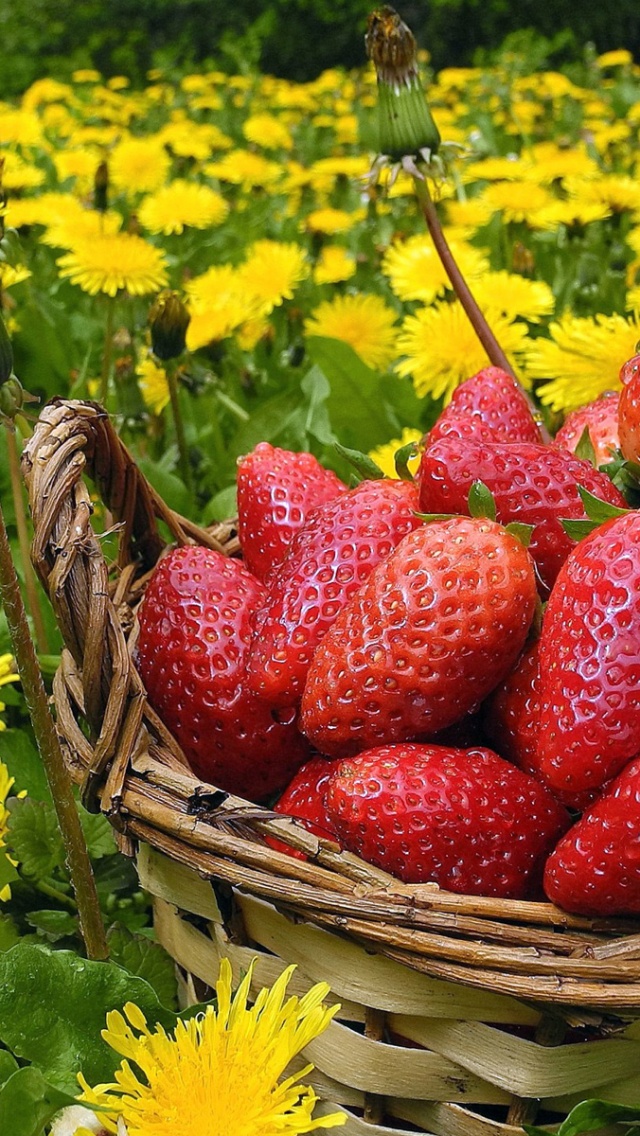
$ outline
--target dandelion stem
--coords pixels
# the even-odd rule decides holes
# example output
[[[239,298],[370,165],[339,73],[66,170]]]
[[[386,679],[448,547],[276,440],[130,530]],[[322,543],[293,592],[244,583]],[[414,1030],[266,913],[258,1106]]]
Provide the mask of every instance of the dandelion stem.
[[[108,297],[106,311],[105,331],[103,351],[101,371],[100,394],[100,400],[103,406],[106,406],[113,351],[114,318],[115,310],[115,297]]]
[[[192,485],[191,470],[182,414],[179,399],[177,375],[177,368],[174,360],[167,360],[165,366],[170,397],[170,402],[174,424],[179,457],[179,466],[183,480],[188,490],[192,492]]]
[[[434,245],[454,290],[488,357],[493,365],[499,367],[515,378],[513,369],[471,292],[455,260],[442,229],[438,215],[426,181],[416,177],[414,181],[419,202]]]
[[[13,650],[37,744],[51,792],[63,840],[72,886],[77,900],[81,933],[89,959],[107,959],[108,950],[92,868],[69,776],[66,769],[30,631],[10,548],[2,509],[0,504],[0,597],[7,619]]]
[[[4,430],[7,443],[9,470],[17,531],[28,607],[32,618],[38,653],[46,655],[50,654],[50,648],[39,598],[36,580],[30,557],[30,547],[20,470],[18,450],[15,432],[9,429]]]

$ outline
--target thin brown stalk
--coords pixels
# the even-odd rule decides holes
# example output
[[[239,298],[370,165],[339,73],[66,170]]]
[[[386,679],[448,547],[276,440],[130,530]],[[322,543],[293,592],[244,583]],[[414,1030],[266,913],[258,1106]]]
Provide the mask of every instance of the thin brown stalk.
[[[22,487],[19,456],[15,432],[7,428],[4,432],[7,442],[9,469],[17,532],[23,571],[23,575],[28,607],[32,620],[38,653],[48,656],[51,652],[41,607],[36,580],[30,557],[30,543]]]

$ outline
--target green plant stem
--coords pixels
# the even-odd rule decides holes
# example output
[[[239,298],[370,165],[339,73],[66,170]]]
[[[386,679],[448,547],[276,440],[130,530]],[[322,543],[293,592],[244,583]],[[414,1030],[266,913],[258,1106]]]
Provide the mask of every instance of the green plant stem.
[[[165,368],[169,390],[171,407],[178,450],[180,471],[184,482],[188,490],[192,493],[192,478],[183,420],[179,400],[177,373],[177,367],[174,360],[168,360],[165,364]]]
[[[434,245],[453,288],[473,328],[491,363],[500,368],[517,380],[513,369],[470,290],[455,260],[442,229],[438,215],[428,187],[426,179],[415,177],[414,182],[418,199]],[[540,430],[543,440],[548,441],[549,437],[539,411],[526,391],[522,388],[534,418]]]
[[[39,653],[46,655],[51,654],[39,598],[36,580],[30,557],[30,547],[23,493],[16,436],[14,431],[7,429],[4,431],[7,442],[9,469],[18,538],[28,607],[32,618],[37,648]]]
[[[0,505],[0,596],[7,619],[13,650],[36,740],[53,800],[63,840],[73,890],[77,901],[81,932],[88,957],[95,960],[108,958],[108,950],[92,868],[72,788],[51,714],[30,631],[7,535],[3,512]]]
[[[113,353],[114,320],[115,310],[115,298],[109,296],[107,300],[104,343],[101,369],[100,392],[100,400],[103,406],[106,406]]]
[[[36,889],[42,894],[69,908],[75,912],[77,910],[77,906],[74,900],[71,896],[67,895],[58,888],[44,880],[38,880],[35,885]]]

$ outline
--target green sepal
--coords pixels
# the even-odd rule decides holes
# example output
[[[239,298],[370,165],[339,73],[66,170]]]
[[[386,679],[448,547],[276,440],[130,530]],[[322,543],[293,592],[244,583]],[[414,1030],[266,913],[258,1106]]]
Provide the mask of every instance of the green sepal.
[[[418,519],[428,523],[436,521],[444,521],[459,518],[461,514],[445,513],[428,513],[414,512],[413,515]]]
[[[394,456],[395,467],[399,478],[406,481],[413,482],[414,478],[408,466],[409,461],[418,456],[419,452],[418,446],[416,442],[409,442],[404,446],[397,450]]]
[[[336,442],[334,445],[338,454],[350,463],[361,476],[364,480],[373,480],[384,479],[385,475],[382,469],[366,454],[356,450],[345,447]]]
[[[580,438],[575,450],[575,456],[582,460],[589,462],[592,466],[597,467],[596,456],[594,447],[588,427],[585,427]]]
[[[516,538],[527,549],[530,544],[534,526],[523,522],[510,522],[504,526],[506,531]]]
[[[631,510],[615,506],[595,496],[579,484],[578,490],[588,519],[561,519],[562,527],[569,538],[575,541],[579,541],[588,535],[607,521],[626,514]]]
[[[475,480],[470,488],[468,495],[468,504],[470,517],[477,518],[487,519],[495,522],[497,517],[496,503],[492,493],[485,483],[480,480]]]
[[[407,81],[391,85],[381,80],[378,84],[378,106],[379,150],[393,160],[400,161],[403,157],[417,154],[424,149],[436,154],[440,145],[440,134],[431,114],[423,88],[417,76],[410,76]]]

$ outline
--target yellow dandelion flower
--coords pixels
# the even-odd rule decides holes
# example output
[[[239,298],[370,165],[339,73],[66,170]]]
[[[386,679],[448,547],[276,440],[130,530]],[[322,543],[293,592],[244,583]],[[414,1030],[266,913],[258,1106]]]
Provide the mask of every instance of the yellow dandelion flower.
[[[191,319],[187,331],[187,349],[193,351],[225,338],[247,323],[263,318],[264,306],[258,297],[248,290],[238,271],[230,266],[214,266],[205,273],[187,283],[186,288]]]
[[[213,150],[219,150],[230,149],[233,145],[232,140],[226,135],[214,123],[203,123],[197,124],[188,120],[169,123],[158,133],[158,139],[178,157],[188,157],[203,161],[209,158]]]
[[[304,249],[297,244],[266,240],[256,241],[249,249],[246,261],[238,268],[238,277],[245,290],[260,300],[262,308],[261,315],[266,315],[285,299],[291,299],[297,285],[309,275],[310,269]]]
[[[269,321],[262,317],[258,317],[247,321],[234,332],[235,337],[240,347],[243,351],[250,352],[254,349],[258,342],[264,338],[270,336],[272,330],[272,326]]]
[[[447,201],[446,206],[447,223],[453,226],[475,230],[487,224],[490,219],[492,212],[490,205],[483,198],[479,197],[460,201],[452,199]]]
[[[6,289],[18,284],[32,276],[31,272],[25,265],[17,265],[13,266],[5,262],[0,262],[0,288]]]
[[[636,353],[636,345],[640,336],[640,324],[637,314],[627,320],[619,315],[587,317],[578,317],[568,314],[549,326],[550,339],[539,337],[529,344],[526,356],[527,371],[531,377],[546,380],[537,390],[540,400],[556,411],[569,411],[596,399],[606,390],[620,388],[618,375],[621,363]]]
[[[12,865],[14,862],[3,850],[5,845],[4,840],[8,830],[9,811],[6,807],[6,801],[10,791],[14,783],[14,779],[10,777],[6,765],[0,762],[0,857],[7,858]],[[9,884],[0,886],[0,902],[7,902],[11,897],[11,889]],[[0,708],[4,708],[2,703],[0,703]]]
[[[395,455],[398,450],[412,442],[419,443],[424,435],[421,431],[405,427],[400,438],[392,440],[369,452],[369,456],[379,467],[387,478],[398,478],[395,462]],[[408,469],[415,476],[420,464],[420,454],[408,461]]]
[[[519,275],[503,271],[487,272],[473,284],[473,293],[481,309],[498,312],[509,319],[521,318],[536,323],[543,317],[553,313],[555,306],[555,300],[552,290],[545,282],[531,280]]]
[[[329,992],[328,984],[318,983],[303,998],[285,995],[294,967],[287,968],[270,989],[261,989],[252,1007],[248,1005],[253,966],[232,996],[232,971],[228,959],[222,959],[216,989],[218,1005],[187,1021],[179,1021],[172,1036],[159,1025],[152,1032],[138,1007],[129,1002],[122,1013],[110,1011],[102,1037],[123,1059],[112,1083],[92,1087],[81,1077],[82,1101],[109,1109],[100,1118],[113,1134],[120,1119],[130,1136],[193,1136],[227,1136],[291,1136],[345,1124],[346,1115],[339,1111],[314,1120],[312,1114],[318,1098],[313,1089],[299,1083],[314,1067],[308,1063],[297,1073],[286,1075],[290,1062],[328,1026],[338,1007],[327,1008],[322,1004]]]
[[[446,272],[429,236],[420,234],[390,247],[383,257],[382,270],[389,279],[392,290],[402,301],[421,300],[428,304],[452,287]],[[481,251],[468,244],[451,241],[452,252],[465,278],[471,282],[490,270],[488,259]]]
[[[514,181],[490,184],[484,192],[483,198],[493,211],[501,212],[504,221],[522,222],[535,227],[537,213],[551,203],[554,199],[550,193],[542,186],[534,183]]]
[[[582,226],[606,219],[611,216],[611,210],[605,202],[582,200],[576,196],[565,200],[556,199],[536,213],[536,229],[553,231],[562,224],[568,227]]]
[[[77,179],[85,189],[92,186],[97,168],[103,156],[98,147],[87,147],[80,149],[67,149],[54,152],[52,156],[59,181],[63,182],[70,178]]]
[[[592,202],[604,205],[614,212],[626,212],[637,213],[640,209],[640,186],[634,177],[626,175],[603,175],[598,178],[587,180],[579,178],[566,178],[564,185],[570,197],[575,197],[584,202]]]
[[[145,198],[138,211],[138,217],[141,225],[152,233],[168,235],[182,232],[187,227],[199,229],[205,229],[222,223],[228,215],[229,206],[221,195],[207,186],[191,182],[182,179],[178,179]]]
[[[72,97],[72,88],[67,84],[51,78],[45,78],[35,81],[26,91],[21,100],[23,108],[30,110],[34,110],[44,103],[61,101],[65,102]]]
[[[595,62],[598,67],[602,69],[611,67],[626,66],[630,66],[633,62],[633,56],[631,52],[625,49],[617,49],[603,53],[596,58]]]
[[[132,195],[154,191],[164,184],[169,173],[170,159],[162,144],[152,138],[127,138],[120,142],[112,151],[109,161],[110,179],[115,189]]]
[[[359,133],[359,124],[356,115],[343,113],[337,117],[334,123],[337,142],[344,145],[353,145],[358,141]]]
[[[162,411],[168,404],[170,400],[170,395],[168,382],[165,369],[157,363],[150,353],[139,362],[136,368],[139,388],[146,406],[155,416],[160,415]]]
[[[262,155],[253,153],[249,151],[236,149],[225,154],[221,159],[216,162],[207,163],[204,168],[204,172],[209,176],[241,186],[245,189],[272,187],[283,178],[285,172],[282,165],[266,158]]]
[[[290,131],[284,123],[274,115],[266,113],[252,114],[245,121],[242,128],[245,138],[250,142],[266,149],[280,149],[291,150],[293,146],[293,139]]]
[[[10,198],[6,206],[5,219],[7,225],[18,229],[24,226],[41,225],[46,225],[62,218],[70,212],[82,212],[83,208],[80,202],[66,193],[45,193],[37,197],[17,199]]]
[[[398,354],[406,357],[395,367],[399,375],[412,377],[416,392],[421,397],[428,394],[437,399],[444,395],[447,401],[461,382],[488,365],[489,360],[460,304],[456,301],[451,303],[441,303],[425,309],[406,319],[398,339]],[[487,311],[490,324],[506,355],[512,358],[523,351],[527,340],[527,329],[525,324],[510,321],[504,316]]]
[[[3,186],[6,191],[23,190],[37,188],[45,182],[45,172],[34,164],[26,162],[15,152],[9,151],[4,154]]]
[[[139,296],[158,291],[167,285],[168,280],[164,253],[135,234],[116,233],[84,239],[56,261],[62,277],[69,279],[91,295],[102,292],[113,297],[121,290]]]
[[[526,179],[548,185],[557,179],[565,179],[569,177],[594,177],[599,175],[599,168],[593,157],[588,153],[585,145],[566,147],[559,146],[554,142],[541,142],[531,147],[529,153],[533,161],[526,171]]]
[[[72,74],[72,81],[77,84],[90,83],[97,83],[102,82],[102,76],[100,72],[94,69],[85,68],[76,70]]]
[[[308,230],[329,235],[348,231],[364,217],[364,210],[350,212],[340,209],[327,207],[313,211],[307,216],[305,224]]]
[[[355,257],[347,251],[344,247],[336,245],[325,245],[321,250],[318,260],[313,271],[313,278],[316,284],[335,283],[346,281],[352,277],[356,271]]]
[[[17,144],[23,147],[32,147],[39,146],[42,141],[42,127],[38,114],[26,109],[11,109],[7,108],[0,109],[0,138],[3,145]]]
[[[305,322],[304,328],[306,336],[321,336],[338,339],[349,344],[364,362],[373,369],[382,371],[386,370],[396,354],[396,313],[386,305],[382,298],[375,295],[358,293],[354,295],[338,296],[319,305]]]
[[[84,241],[116,234],[120,231],[123,219],[120,214],[110,210],[103,214],[83,207],[79,202],[74,202],[74,207],[48,224],[41,239],[43,243],[53,248],[70,249]]]
[[[521,158],[515,156],[511,157],[490,157],[468,163],[463,170],[465,180],[510,181],[521,179],[528,170],[530,164]]]

